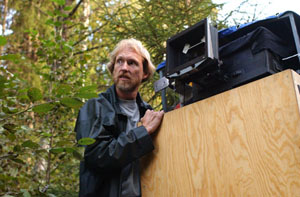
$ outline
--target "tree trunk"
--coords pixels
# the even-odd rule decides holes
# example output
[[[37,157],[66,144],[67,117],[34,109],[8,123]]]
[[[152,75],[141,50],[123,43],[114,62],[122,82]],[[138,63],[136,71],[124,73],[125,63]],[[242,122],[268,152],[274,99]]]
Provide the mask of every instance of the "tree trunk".
[[[83,24],[86,29],[88,29],[89,24],[90,8],[90,4],[89,0],[87,0],[83,2]],[[85,38],[84,43],[82,48],[84,52],[88,47],[87,46],[86,40],[87,42],[87,38]]]
[[[6,27],[6,20],[8,8],[8,0],[4,0],[3,5],[4,9],[3,11],[2,26],[2,33],[3,37],[5,35]],[[0,49],[0,56],[3,52],[3,46],[1,46]]]

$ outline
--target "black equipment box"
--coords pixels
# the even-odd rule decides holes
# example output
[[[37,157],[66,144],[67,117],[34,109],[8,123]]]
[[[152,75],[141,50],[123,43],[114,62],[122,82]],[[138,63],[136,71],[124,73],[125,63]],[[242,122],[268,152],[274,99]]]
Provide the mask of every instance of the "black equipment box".
[[[167,48],[166,71],[166,76],[169,78],[181,78],[181,79],[189,77],[193,73],[198,72],[210,66],[217,65],[218,53],[218,33],[217,29],[210,24],[207,17],[196,24],[183,31],[179,33],[167,40]]]
[[[286,69],[293,69],[300,74],[300,37],[298,33],[300,30],[300,16],[292,12],[288,11],[283,14],[244,25],[238,28],[230,28],[217,32],[215,27],[210,26],[206,19],[170,38],[167,42],[167,54],[166,67],[163,75],[170,80],[172,85],[168,85],[173,89],[180,94],[180,104],[186,105],[209,97],[253,81]]]
[[[285,58],[284,63],[290,68],[296,71],[300,69],[300,16],[292,11],[287,11],[283,13],[276,16],[272,16],[267,18],[267,19],[256,21],[252,23],[243,25],[235,31],[230,33],[230,28],[223,30],[219,32],[219,44],[220,48],[229,43],[255,30],[260,27],[267,29],[281,39],[289,46],[288,49],[290,53],[278,54],[282,56],[281,57]]]
[[[214,95],[264,77],[286,69],[288,66],[283,64],[282,58],[287,56],[291,53],[289,45],[283,40],[267,29],[263,27],[258,27],[257,29],[219,48],[219,53],[220,59],[222,63],[220,69],[210,72],[202,73],[198,73],[197,77],[193,77],[193,100],[187,102],[194,102]]]

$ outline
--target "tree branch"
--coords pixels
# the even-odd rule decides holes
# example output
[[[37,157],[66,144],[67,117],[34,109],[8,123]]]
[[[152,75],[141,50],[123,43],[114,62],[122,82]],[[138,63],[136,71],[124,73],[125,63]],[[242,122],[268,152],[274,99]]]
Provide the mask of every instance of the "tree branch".
[[[41,13],[46,16],[49,16],[49,14],[48,14],[42,10],[39,8],[41,7],[39,7],[34,3],[33,2],[33,6]]]
[[[51,160],[52,162],[51,157],[51,153],[49,150],[47,157],[47,161],[46,176],[46,185],[50,185],[51,177],[51,173],[50,175],[51,169],[52,166],[50,165],[52,164]],[[50,138],[49,146],[50,150],[53,146],[53,139],[54,131],[53,127],[50,131],[51,135],[52,134]],[[46,190],[48,189],[47,187]]]
[[[0,160],[10,158],[14,158],[18,157],[18,154],[8,154],[6,155],[0,156]]]
[[[84,36],[79,40],[75,43],[74,42],[73,47],[77,45],[81,42],[83,41],[89,36],[95,33],[100,30],[101,30],[102,27],[108,23],[106,22],[105,24],[100,27],[97,28],[88,34],[87,34]]]
[[[6,114],[8,115],[4,116],[4,119],[0,119],[1,120],[5,120],[5,118],[21,114],[27,112],[34,107],[37,106],[44,104],[50,103],[54,103],[54,101],[49,101],[41,104],[31,105],[29,106],[25,109],[21,111],[19,111],[15,113],[11,114]]]
[[[80,5],[84,0],[80,0],[73,9],[68,15],[68,16],[63,19],[65,21],[66,20],[75,14],[75,12],[76,12]]]
[[[100,46],[96,46],[96,47],[89,48],[83,51],[81,51],[74,53],[74,57],[76,55],[82,54],[89,51],[100,48]]]
[[[158,97],[159,95],[160,94],[156,93],[147,101],[145,102],[149,103]]]

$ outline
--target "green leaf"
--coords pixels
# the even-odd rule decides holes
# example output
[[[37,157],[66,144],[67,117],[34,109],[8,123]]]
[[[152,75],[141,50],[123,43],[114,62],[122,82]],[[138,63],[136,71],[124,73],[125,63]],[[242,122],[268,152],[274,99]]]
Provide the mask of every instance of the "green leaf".
[[[41,136],[46,137],[51,137],[52,135],[52,134],[44,132],[43,133],[42,131]]]
[[[0,87],[3,88],[5,87],[5,84],[7,80],[6,78],[0,75]]]
[[[56,197],[56,195],[50,193],[46,195],[49,197]]]
[[[37,154],[45,153],[48,154],[47,150],[43,149],[39,149],[35,151]]]
[[[17,99],[22,100],[20,99],[29,100],[29,98],[27,94],[28,88],[23,88],[25,89],[21,89],[18,91],[17,98]]]
[[[54,25],[58,27],[62,26],[62,22],[58,21],[57,21],[53,23],[55,24]]]
[[[82,155],[78,152],[74,150],[73,152],[73,156],[77,159],[81,161],[83,159]]]
[[[7,41],[5,37],[4,36],[0,36],[0,46],[2,46],[6,45]]]
[[[65,153],[63,154],[62,154],[58,157],[60,160],[64,158],[66,155],[66,153]]]
[[[18,112],[18,108],[14,107],[8,107],[9,112],[13,114]]]
[[[49,19],[44,23],[47,25],[53,25],[54,23],[55,22],[51,19]]]
[[[2,107],[3,112],[7,113],[8,114],[13,114],[18,112],[18,109],[13,107]]]
[[[14,152],[18,152],[21,151],[21,146],[19,145],[15,145],[17,146],[14,146],[13,150]]]
[[[87,86],[80,88],[78,92],[75,96],[80,98],[84,98],[88,99],[98,97],[98,94],[96,93],[97,89],[97,85],[90,85],[92,86]]]
[[[41,68],[44,69],[50,70],[51,68],[51,66],[47,65],[46,65]]]
[[[81,98],[89,99],[98,97],[98,94],[97,93],[89,92],[80,92],[78,93],[74,96]]]
[[[64,52],[68,53],[69,52],[73,50],[73,47],[67,44],[64,44],[63,48]]]
[[[65,4],[65,0],[50,0],[53,2],[57,3],[57,4],[62,6],[63,5]]]
[[[38,148],[40,146],[38,144],[31,141],[32,140],[28,140],[26,141],[21,145],[24,147],[26,147],[34,149]]]
[[[65,105],[65,106],[77,109],[79,109],[82,105],[83,104],[80,100],[73,98],[65,97],[67,98],[62,98],[60,102],[61,102],[61,104]]]
[[[86,137],[87,138],[81,138],[78,142],[79,145],[89,145],[93,144],[96,140],[95,139]]]
[[[15,63],[18,63],[20,60],[20,56],[17,54],[6,54],[8,55],[4,55],[0,57],[0,60],[4,60],[11,61]]]
[[[26,164],[23,160],[16,158],[17,159],[13,159],[11,160],[15,162],[23,165]]]
[[[57,94],[60,95],[66,95],[71,92],[72,88],[71,86],[66,84],[63,84],[59,86],[57,90]]]
[[[41,104],[33,107],[32,110],[37,113],[45,113],[52,110],[55,106],[54,104],[48,103],[43,103],[45,104]]]
[[[67,6],[63,8],[65,11],[69,11],[73,9],[72,8],[71,6]]]
[[[32,87],[34,88],[30,88],[27,93],[27,94],[31,101],[34,102],[42,99],[43,97],[42,93],[41,92],[38,88]]]
[[[71,145],[74,143],[69,141],[63,140],[62,140],[58,142],[57,141],[56,146],[64,146]]]
[[[69,17],[68,16],[68,14],[62,13],[62,16],[65,18]],[[63,23],[65,24],[65,20]]]
[[[8,124],[4,124],[3,127],[5,129],[11,132],[14,131],[17,126],[17,125],[10,123],[6,123]]]
[[[97,85],[89,85],[91,86],[86,86],[79,89],[79,92],[93,92],[97,90]]]
[[[14,134],[10,133],[11,134],[7,135],[7,137],[11,142],[15,141],[16,137]]]
[[[51,151],[50,152],[54,154],[56,154],[64,152],[64,148],[53,148],[49,150]]]
[[[48,11],[46,13],[51,16],[53,17],[56,16],[52,13],[54,12]]]
[[[31,197],[30,193],[25,189],[23,189],[19,190],[23,193],[23,197]]]
[[[31,35],[35,36],[39,33],[38,32],[37,30],[31,30]]]
[[[30,128],[26,125],[21,125],[20,127],[23,131],[27,132],[31,130],[31,128]]]
[[[55,46],[56,43],[52,41],[46,41],[43,43],[45,47],[50,47],[48,48]]]
[[[74,149],[72,148],[65,148],[65,152],[70,153],[72,153],[77,150]]]

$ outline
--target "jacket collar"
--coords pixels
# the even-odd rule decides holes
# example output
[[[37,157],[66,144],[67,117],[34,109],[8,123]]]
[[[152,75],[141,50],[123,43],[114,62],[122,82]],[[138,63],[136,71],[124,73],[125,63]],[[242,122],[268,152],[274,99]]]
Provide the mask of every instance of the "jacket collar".
[[[112,86],[108,88],[106,92],[102,94],[105,98],[109,100],[110,102],[114,107],[114,110],[115,108],[117,114],[121,114],[124,115],[121,111],[119,104],[119,99],[117,95],[115,85],[112,85]],[[152,109],[150,105],[143,101],[139,93],[137,95],[136,101],[140,110],[140,113],[143,115],[147,109]]]

